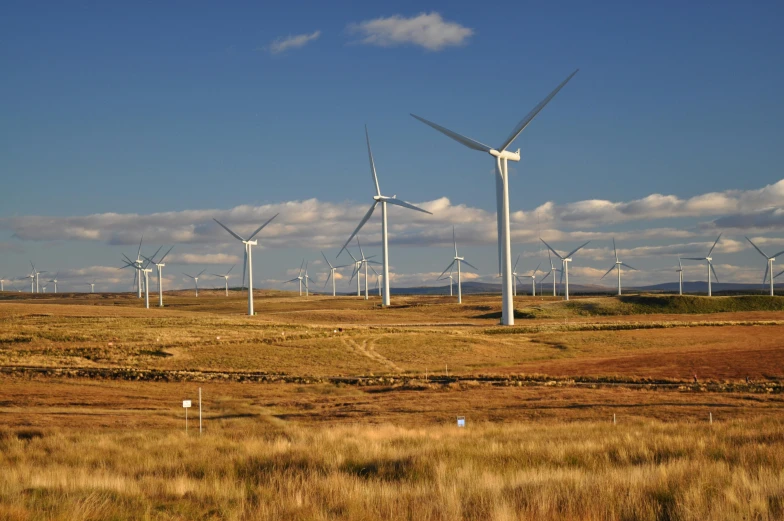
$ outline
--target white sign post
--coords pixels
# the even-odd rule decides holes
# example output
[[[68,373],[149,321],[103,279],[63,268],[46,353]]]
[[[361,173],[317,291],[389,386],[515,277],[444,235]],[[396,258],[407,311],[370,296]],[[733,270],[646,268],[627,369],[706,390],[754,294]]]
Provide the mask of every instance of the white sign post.
[[[185,420],[186,418],[185,426],[185,430],[187,434],[188,424],[188,408],[192,407],[191,400],[183,400],[183,408],[185,408]]]
[[[457,419],[457,426],[460,428],[464,428],[465,426],[465,417],[463,416],[458,416]]]

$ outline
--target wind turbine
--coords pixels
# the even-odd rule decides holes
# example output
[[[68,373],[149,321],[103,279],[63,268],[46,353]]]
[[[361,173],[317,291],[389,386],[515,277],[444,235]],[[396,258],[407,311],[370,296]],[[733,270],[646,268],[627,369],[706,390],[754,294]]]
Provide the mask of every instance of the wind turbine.
[[[201,275],[207,270],[205,269],[200,272],[195,276],[193,276],[183,272],[183,274],[194,280],[195,286],[195,296],[198,297],[198,280]]]
[[[352,276],[349,280],[349,284],[353,279],[355,273],[361,268],[362,262],[357,259],[351,254],[350,250],[346,249],[346,253],[347,252],[354,262],[354,268],[352,272]],[[357,277],[357,296],[360,297],[361,293],[360,279],[361,278]]]
[[[547,273],[540,281],[540,295],[541,293],[541,284],[547,277],[552,276],[553,282],[553,297],[557,296],[556,285],[556,281],[554,273],[562,271],[562,270],[557,269],[554,265],[552,261],[552,257],[549,248],[548,251],[548,256],[551,268]]]
[[[135,264],[137,267],[135,274],[135,280],[137,288],[137,298],[142,298],[142,286],[141,269],[143,269],[141,257],[141,249],[143,238],[143,234],[142,234],[137,252],[137,258]]]
[[[59,275],[59,271],[54,277],[54,278],[49,280],[48,282],[52,282],[54,285],[54,292],[56,295],[57,291],[57,282],[58,284],[57,276]],[[1,287],[0,290],[1,291],[2,291]]]
[[[31,272],[28,276],[24,277],[26,278],[30,278],[31,280],[31,294],[36,292],[35,291],[35,271],[34,266]]]
[[[335,274],[337,270],[346,267],[351,266],[349,265],[333,266],[322,251],[322,255],[328,265],[330,269],[328,276],[325,282],[324,286],[325,288],[330,279],[332,279],[333,298],[336,296],[336,289]]]
[[[605,277],[611,272],[615,269],[617,269],[618,281],[618,286],[617,295],[622,296],[621,274],[621,266],[628,268],[632,270],[637,271],[636,269],[626,264],[619,260],[615,243],[614,238],[613,239],[613,245],[615,256],[615,262],[612,266],[600,279],[601,280]]]
[[[496,190],[499,270],[502,275],[502,297],[503,301],[502,320],[502,325],[514,325],[512,286],[513,282],[511,260],[508,173],[508,160],[520,162],[520,149],[513,153],[507,149],[536,116],[578,71],[576,69],[524,118],[520,121],[500,147],[496,149],[475,140],[456,133],[439,125],[412,114],[413,117],[471,149],[488,153],[495,158],[496,166]]]
[[[532,284],[532,296],[536,296],[535,285],[535,280],[537,271],[538,272],[539,268],[542,264],[540,262],[535,269],[528,275],[522,275],[519,277],[527,278],[531,278]],[[516,275],[516,282],[518,278]],[[516,287],[516,283],[515,281],[515,285]],[[518,259],[519,261],[519,256]]]
[[[679,263],[679,267],[676,271],[679,275],[679,295],[683,296],[683,267],[682,265],[680,255],[678,258]]]
[[[311,280],[308,274],[307,267],[308,269],[308,262],[305,263],[305,268],[303,277],[305,288],[305,296],[308,297],[309,295],[309,280]]]
[[[701,258],[683,258],[689,260],[701,261],[705,260],[707,264],[708,286],[708,297],[712,296],[711,275],[712,272],[718,284],[719,280],[713,267],[712,262],[711,254],[714,249],[719,241],[722,234],[720,233],[713,245],[706,256]]]
[[[568,263],[572,261],[572,256],[578,251],[591,242],[588,241],[577,248],[573,250],[567,254],[563,256],[560,254],[542,239],[540,239],[548,248],[554,254],[561,259],[562,263],[562,268],[561,275],[562,279],[565,275],[565,286],[564,299],[569,301],[569,290],[568,267]]]
[[[7,280],[3,277],[0,277],[0,292],[4,291],[4,282]]]
[[[390,306],[390,300],[389,264],[388,255],[387,203],[407,208],[432,215],[432,213],[428,211],[396,198],[396,196],[388,197],[381,194],[373,157],[370,145],[368,132],[366,125],[365,130],[371,172],[373,177],[376,193],[373,197],[373,202],[369,210],[362,219],[357,227],[347,240],[339,252],[338,255],[345,249],[351,240],[359,231],[372,215],[377,205],[381,203],[382,219],[382,249],[384,292],[382,306]],[[367,298],[367,278],[366,280],[366,300]],[[366,266],[366,278],[367,276],[367,264]]]
[[[444,280],[448,279],[449,281],[450,297],[453,296],[453,273],[450,269],[450,273],[447,275],[439,278],[436,280]]]
[[[776,277],[773,277],[773,263],[778,256],[784,254],[784,251],[779,252],[770,257],[769,257],[746,236],[747,241],[767,260],[767,264],[765,274],[762,282],[763,286],[769,274],[770,276],[770,296],[774,296],[774,284],[773,279]]]
[[[456,243],[456,238],[454,226],[453,227],[453,234],[454,256],[453,260],[442,273],[439,277],[443,277],[449,269],[451,276],[451,270],[456,264],[457,273],[458,303],[462,303],[462,289],[461,264],[463,263],[478,271],[478,269],[463,258],[459,256]]]
[[[382,295],[382,287],[381,283],[382,277],[371,265],[370,268],[377,277],[377,288],[380,298]]]
[[[284,284],[293,282],[297,281],[299,284],[299,296],[302,296],[303,269],[303,268],[305,264],[305,260],[303,259],[297,276],[294,278],[287,281],[284,281]]]
[[[368,267],[369,263],[376,264],[378,265],[382,263],[370,260],[376,256],[365,257],[364,253],[361,247],[361,244],[357,236],[357,242],[361,257],[357,261],[357,267],[352,275],[352,280],[354,275],[357,275],[358,284],[359,286],[359,274],[364,264],[365,294],[365,300],[369,300],[368,277]]]
[[[276,214],[258,228],[246,239],[236,233],[216,219],[212,219],[238,240],[244,244],[245,250],[242,281],[244,285],[246,269],[248,274],[248,316],[254,316],[253,299],[253,288],[252,265],[252,246],[257,245],[257,241],[252,239],[279,214]]]
[[[39,275],[43,273],[48,273],[45,271],[37,271],[34,265],[31,260],[32,272],[34,276],[35,289],[35,293],[39,293],[40,292],[39,283]]]
[[[95,280],[94,278],[93,282],[89,283],[84,283],[85,285],[89,285],[91,288],[90,294],[94,293]]]
[[[226,273],[227,274],[220,275],[222,274],[213,274],[215,273],[211,274],[219,278],[224,278],[225,282],[225,296],[228,297],[228,283],[229,275],[235,266],[234,264]]]
[[[162,268],[165,267],[165,263],[163,261],[173,248],[173,245],[158,261],[154,261],[154,256],[151,258],[144,257],[147,262],[155,265],[157,270],[158,282],[159,303],[159,307],[163,307],[162,275]]]

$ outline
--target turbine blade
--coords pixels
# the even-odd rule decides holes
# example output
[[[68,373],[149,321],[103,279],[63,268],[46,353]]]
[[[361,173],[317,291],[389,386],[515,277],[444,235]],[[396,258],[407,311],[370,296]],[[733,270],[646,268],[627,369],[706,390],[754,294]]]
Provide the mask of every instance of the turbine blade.
[[[360,230],[369,219],[372,215],[379,201],[374,201],[369,210],[362,219],[359,224],[349,237],[342,247],[338,254],[338,257],[342,251],[347,247],[350,242],[354,237]]]
[[[567,255],[566,254],[566,258],[570,258],[573,255],[578,251],[584,247],[592,241],[588,241],[586,242],[577,248],[573,250]]]
[[[777,258],[781,256],[782,255],[784,255],[784,250],[773,255],[772,258]]]
[[[621,263],[621,265],[629,269],[636,271],[638,271],[637,269],[625,263]]]
[[[617,267],[617,264],[613,264],[613,266],[599,279],[601,280],[605,277]]]
[[[577,69],[572,73],[560,84],[527,115],[520,121],[510,135],[498,150],[504,151],[519,135],[538,114],[553,98],[571,79],[580,69]]]
[[[782,270],[782,271],[778,273],[778,274],[773,277],[775,279],[782,275],[783,273],[784,275],[784,270]]]
[[[224,275],[229,275],[233,269],[236,265],[233,265],[228,272]]]
[[[245,241],[245,239],[239,235],[237,234],[215,218],[212,219],[237,239],[241,241]]]
[[[161,258],[158,262],[158,264],[161,264],[163,261],[172,250],[174,248],[174,244]]]
[[[564,257],[563,257],[547,243],[542,239],[540,237],[540,239],[547,247],[550,251],[555,254],[558,258],[563,260]]]
[[[197,278],[203,274],[206,270],[207,269],[204,269],[200,272],[199,273],[195,278]]]
[[[616,262],[618,262],[619,259],[618,258],[617,250],[614,238],[613,237],[612,243],[613,241],[613,245]]]
[[[368,132],[367,125],[365,125],[366,140],[367,144],[370,165],[371,173],[372,173],[377,195],[380,196],[381,194],[377,176],[377,174],[371,149],[371,146],[369,140],[369,136]]]
[[[562,268],[563,269],[559,270],[561,274],[560,276],[559,285],[563,285],[564,275],[565,270]]]
[[[142,234],[139,245],[137,255],[137,259],[141,254],[140,255],[141,250],[141,247],[143,239],[143,234]]]
[[[518,254],[518,256],[513,268],[512,272],[516,271],[517,266],[519,262],[521,254]]]
[[[746,240],[764,257],[767,259],[769,258],[767,254],[766,254],[755,244],[746,236],[745,235]]]
[[[274,219],[280,214],[275,214],[263,224],[252,233],[248,239],[249,241],[251,240]]]
[[[489,152],[492,148],[482,143],[475,140],[459,134],[437,124],[429,121],[414,114],[409,114],[413,117],[440,132],[457,141],[467,147],[478,151]]]
[[[715,278],[717,283],[719,283],[719,279],[718,278],[714,267],[712,263],[709,263],[710,268],[712,273],[713,273],[714,277]]]
[[[532,274],[534,277],[538,271],[541,265],[541,262],[540,262],[535,269]]]
[[[326,287],[328,282],[329,282],[330,278],[332,275],[332,271],[331,269],[328,275],[327,279],[326,279],[323,287]]]
[[[328,260],[325,255],[323,251],[321,251],[323,257],[327,263],[330,268],[330,269],[334,268]]]
[[[442,273],[439,277],[439,278],[443,277],[446,273],[446,272],[452,268],[456,261],[457,260],[453,260]]]
[[[548,278],[552,273],[552,271],[548,271],[550,272],[546,272],[546,274],[540,279],[540,283],[541,282]]]
[[[305,265],[305,260],[303,259],[300,267],[298,276],[302,276],[303,268]]]
[[[679,255],[678,259],[679,263],[679,269],[683,270],[682,265],[681,258]]]
[[[246,287],[245,283],[247,266],[248,254],[248,245],[244,244],[245,248],[244,252],[243,265],[243,271],[241,283],[241,287],[244,288]]]
[[[455,257],[458,257],[457,247],[456,243],[456,239],[455,228],[453,224],[453,242],[455,254]]]
[[[683,260],[684,260],[703,261],[707,259],[705,258],[691,258],[685,257],[687,258],[683,258]]]
[[[769,273],[770,263],[766,263],[765,273],[764,274],[762,282],[762,286],[763,284],[764,286],[767,279]]]
[[[377,271],[371,266],[373,265],[369,266],[371,270],[374,274],[378,276],[379,275]]]
[[[465,260],[461,260],[460,262],[465,264],[474,269],[478,271],[478,268],[477,268],[471,264],[467,261]]]
[[[720,233],[713,245],[706,256],[707,257],[709,257],[717,244],[719,241],[721,237],[722,233]]]
[[[385,200],[386,202],[392,204],[407,208],[428,214],[432,215],[433,213],[413,205],[409,203],[396,198],[390,198]]]

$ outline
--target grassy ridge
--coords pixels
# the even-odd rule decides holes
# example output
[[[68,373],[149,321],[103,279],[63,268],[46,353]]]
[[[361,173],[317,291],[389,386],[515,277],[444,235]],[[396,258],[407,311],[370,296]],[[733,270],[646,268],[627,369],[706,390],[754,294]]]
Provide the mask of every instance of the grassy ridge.
[[[655,314],[702,314],[736,312],[767,311],[784,311],[784,297],[756,296],[711,297],[689,296],[631,295],[612,298],[590,299],[582,299],[572,300],[566,303],[566,307],[579,315],[596,315],[601,316],[614,315]]]
[[[389,426],[335,427],[321,430],[293,427],[227,424],[200,436],[161,430],[144,432],[0,431],[0,519],[59,519],[75,521],[94,519],[271,519],[420,520],[588,519],[687,520],[782,519],[784,512],[784,437],[778,420],[758,420],[714,424],[662,423],[512,425],[470,424],[465,430],[447,426],[416,430]]]

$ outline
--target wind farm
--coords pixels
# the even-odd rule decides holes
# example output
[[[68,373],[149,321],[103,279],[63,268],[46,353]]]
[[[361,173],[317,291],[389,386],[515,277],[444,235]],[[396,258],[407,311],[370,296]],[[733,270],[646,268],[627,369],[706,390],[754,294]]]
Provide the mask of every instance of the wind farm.
[[[0,521],[176,520],[497,521],[513,520],[775,521],[784,518],[784,269],[784,181],[778,167],[784,124],[781,6],[618,5],[609,11],[587,5],[513,4],[484,10],[459,3],[417,6],[266,3],[175,5],[50,4],[45,10],[22,1],[3,9],[3,137],[0,242]]]

